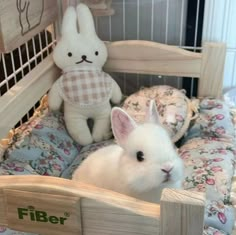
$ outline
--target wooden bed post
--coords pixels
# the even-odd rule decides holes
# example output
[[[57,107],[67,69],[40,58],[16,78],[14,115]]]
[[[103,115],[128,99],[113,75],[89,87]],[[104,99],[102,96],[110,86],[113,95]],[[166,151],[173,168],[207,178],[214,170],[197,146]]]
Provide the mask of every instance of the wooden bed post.
[[[182,190],[175,190],[167,188],[163,190],[161,201],[161,208],[160,231],[160,235],[202,235],[203,231],[204,219],[205,197],[203,193],[193,192]]]
[[[218,43],[208,42],[210,43],[205,43],[203,47],[202,58],[201,68],[200,79],[198,87],[198,97],[202,97],[209,96],[217,98],[221,98],[222,94],[223,82],[224,69],[226,50],[226,45],[223,43]]]

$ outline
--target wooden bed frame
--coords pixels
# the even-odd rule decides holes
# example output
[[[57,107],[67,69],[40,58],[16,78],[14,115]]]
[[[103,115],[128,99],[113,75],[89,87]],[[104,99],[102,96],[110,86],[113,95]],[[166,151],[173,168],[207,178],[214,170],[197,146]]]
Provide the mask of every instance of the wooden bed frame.
[[[203,225],[205,198],[204,194],[180,190],[164,189],[160,205],[140,201],[117,193],[72,181],[54,177],[38,176],[1,176],[0,185],[0,224],[16,230],[50,235],[71,234],[116,234],[141,234],[150,235],[154,234],[169,235],[201,235],[203,231]],[[107,43],[109,58],[105,66],[105,71],[147,74],[174,75],[185,77],[199,77],[198,93],[199,97],[209,96],[221,98],[225,52],[225,45],[221,43],[204,43],[202,53],[194,53],[177,47],[146,41],[120,41],[118,42]],[[50,55],[11,89],[0,98],[0,138],[4,138],[10,130],[22,117],[50,88],[53,83],[60,75],[60,71],[54,64]]]
[[[204,219],[205,195],[182,190],[164,189],[160,205],[145,202],[107,190],[61,178],[33,175],[17,176],[0,176],[0,225],[20,231],[31,232],[44,235],[76,235],[81,234],[86,235],[101,234],[130,235],[134,234],[151,235],[155,234],[166,235],[202,235]],[[222,94],[223,73],[226,49],[224,44],[208,42],[203,45],[202,53],[196,53],[184,50],[174,46],[170,46],[153,42],[151,41],[131,41],[107,42],[109,58],[104,69],[108,72],[117,72],[166,75],[184,77],[199,77],[198,97],[210,96],[220,98]],[[50,55],[0,98],[0,139],[5,138],[14,126],[47,92],[55,81],[59,77],[61,72],[55,65]],[[57,13],[61,6],[55,7],[59,1],[54,0],[48,1],[30,1],[33,19],[29,18],[32,22],[30,31],[26,33],[24,29],[29,29],[28,22],[23,20],[27,11],[20,9],[15,0],[7,0],[0,5],[0,29],[0,51],[9,52],[28,40],[55,21],[59,28],[61,15]]]

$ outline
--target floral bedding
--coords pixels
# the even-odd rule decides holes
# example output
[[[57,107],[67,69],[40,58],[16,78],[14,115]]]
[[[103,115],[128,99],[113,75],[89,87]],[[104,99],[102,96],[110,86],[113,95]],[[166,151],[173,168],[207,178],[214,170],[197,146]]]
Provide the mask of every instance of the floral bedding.
[[[187,130],[192,117],[193,117],[194,106],[192,102],[187,98],[183,90],[179,90],[173,87],[165,85],[160,85],[158,86],[153,86],[150,88],[144,88],[133,94],[128,97],[125,101],[122,107],[137,123],[142,123],[145,121],[145,117],[146,111],[149,106],[150,99],[154,99],[160,116],[160,121],[169,133],[173,142],[177,142],[184,134]]]
[[[198,119],[192,121],[189,130],[184,137],[180,148],[179,153],[185,164],[185,180],[183,185],[186,190],[206,192],[207,198],[207,202],[205,214],[205,227],[203,235],[216,235],[231,234],[234,223],[234,209],[232,205],[234,202],[230,196],[232,195],[231,186],[235,168],[235,157],[236,151],[234,139],[234,128],[229,108],[222,101],[209,99],[205,99],[200,102]],[[89,154],[97,149],[114,143],[114,140],[110,140],[84,147],[79,146],[71,139],[66,131],[62,115],[61,113],[51,113],[46,111],[34,118],[29,122],[19,128],[16,132],[5,155],[6,160],[0,164],[0,174],[35,174],[56,176],[70,179],[74,170]],[[27,234],[0,227],[0,233],[6,235],[21,234]]]
[[[8,148],[5,154],[5,158],[12,161],[12,162],[17,161],[28,163],[38,174],[46,176],[48,175],[55,176],[59,177],[65,168],[69,167],[69,166],[77,155],[79,154],[80,146],[76,144],[68,134],[65,127],[63,118],[62,113],[53,113],[49,112],[42,116],[44,117],[37,118],[32,121],[21,126],[15,133],[14,137],[10,143]]]
[[[189,141],[181,147],[179,151],[180,155],[184,161],[185,167],[185,174],[184,189],[193,191],[206,192],[207,204],[205,214],[205,224],[222,230],[230,233],[234,224],[234,211],[230,197],[232,178],[235,166],[235,149],[233,144],[223,142],[216,140],[211,140],[199,138],[196,138]]]
[[[199,109],[199,116],[193,123],[183,141],[183,143],[179,150],[180,155],[184,161],[185,165],[185,180],[183,186],[187,190],[206,192],[207,204],[205,214],[205,224],[224,231],[228,234],[231,234],[235,222],[233,203],[231,196],[232,186],[232,181],[235,170],[236,149],[235,140],[235,134],[233,120],[229,107],[222,101],[213,99],[205,99],[200,102]]]

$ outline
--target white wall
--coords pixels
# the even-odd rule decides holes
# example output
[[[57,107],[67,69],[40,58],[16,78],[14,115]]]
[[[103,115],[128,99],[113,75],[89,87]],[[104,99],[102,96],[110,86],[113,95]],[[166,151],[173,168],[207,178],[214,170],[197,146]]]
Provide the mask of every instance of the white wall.
[[[204,24],[203,29],[203,41],[219,41],[227,43],[227,50],[225,67],[224,78],[224,91],[231,87],[236,87],[236,0],[205,0]]]

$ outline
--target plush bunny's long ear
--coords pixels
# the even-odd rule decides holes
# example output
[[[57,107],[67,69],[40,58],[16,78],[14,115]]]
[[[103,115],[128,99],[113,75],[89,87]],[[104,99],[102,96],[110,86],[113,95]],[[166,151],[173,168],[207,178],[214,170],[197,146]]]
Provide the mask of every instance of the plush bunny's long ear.
[[[66,10],[63,17],[62,26],[61,33],[62,31],[62,36],[70,36],[72,34],[78,34],[77,26],[77,22],[76,17],[77,19],[76,12],[76,11],[74,7],[71,6],[66,9]]]
[[[81,34],[88,35],[96,35],[96,34],[93,17],[91,12],[87,5],[80,3],[77,7],[77,14],[79,27],[79,31]]]
[[[159,114],[157,110],[156,103],[155,105],[155,100],[150,100],[149,106],[147,111],[146,112],[146,121],[151,122],[157,124],[161,123],[160,122],[159,118]]]
[[[126,141],[129,135],[136,127],[137,126],[134,120],[125,112],[120,108],[116,107],[112,109],[111,116],[111,120],[112,128],[114,136],[118,143],[118,144],[122,146]]]

